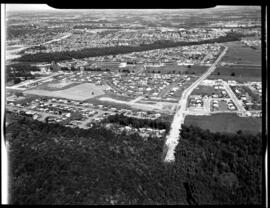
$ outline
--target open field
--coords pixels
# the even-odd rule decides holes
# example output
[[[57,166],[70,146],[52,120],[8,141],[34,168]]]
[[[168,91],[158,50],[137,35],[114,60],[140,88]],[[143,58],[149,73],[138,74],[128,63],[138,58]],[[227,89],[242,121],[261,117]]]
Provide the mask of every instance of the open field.
[[[111,93],[106,93],[106,97],[109,97],[114,99],[126,101],[130,101],[134,99],[135,98],[126,97],[128,96],[123,96]]]
[[[213,80],[219,79],[223,79],[224,81],[233,80],[238,81],[236,82],[243,83],[248,81],[257,82],[261,82],[262,80],[262,78],[260,77],[247,77],[237,76],[239,77],[235,76],[236,77],[228,76],[221,76],[215,75],[211,75],[207,78]]]
[[[52,81],[54,82],[46,83],[45,83],[37,87],[36,89],[42,90],[55,91],[64,90],[75,86],[80,84],[82,83],[74,82],[67,82],[67,83],[56,81]]]
[[[152,73],[159,73],[164,74],[168,73],[183,74],[187,73],[188,74],[192,74],[199,75],[205,72],[208,67],[206,66],[194,65],[189,67],[183,65],[183,66],[175,64],[169,64],[164,66],[158,67],[147,67],[146,71]]]
[[[164,112],[162,111],[165,111],[171,113],[174,109],[175,108],[175,104],[174,103],[166,102],[151,102],[150,104],[145,102],[146,101],[141,102],[133,103],[132,104],[126,101],[114,99],[109,97],[100,96],[97,98],[89,99],[88,102],[94,104],[103,105],[107,107],[126,108],[131,109],[135,109],[147,111],[152,111],[156,110]]]
[[[213,88],[215,87],[210,86],[200,85],[194,89],[191,94],[192,95],[204,95],[206,94],[210,96],[211,95],[213,94],[211,93],[217,93],[217,90]]]
[[[261,132],[262,124],[262,118],[240,117],[235,114],[230,113],[224,114],[226,113],[219,113],[221,114],[217,114],[209,116],[187,116],[184,124],[188,126],[190,125],[197,126],[203,129],[208,129],[212,132],[222,132],[235,133],[239,130],[242,130],[242,132],[248,132],[254,134]]]
[[[244,45],[240,41],[237,41],[233,42],[223,44],[229,48],[225,56],[223,57],[222,62],[234,63],[239,64],[246,64],[257,65],[261,65],[261,50],[256,50]]]
[[[230,80],[234,80],[242,82],[249,81],[261,81],[262,79],[262,69],[260,66],[244,65],[233,65],[231,66],[218,66],[216,70],[209,76],[209,79],[217,79]],[[234,73],[234,76],[232,76],[233,74],[231,73]]]
[[[99,96],[85,100],[84,102],[90,103],[94,105],[102,105],[109,108],[127,109],[132,109],[131,106],[127,105],[127,104],[112,102],[111,102],[98,99],[104,96],[101,95]]]
[[[93,85],[95,84],[85,83],[63,90],[54,91],[42,90],[35,89],[33,90],[27,90],[23,93],[28,94],[33,94],[41,96],[56,97],[64,98],[74,100],[78,100],[82,101],[88,99],[104,94],[103,89],[104,87]]]

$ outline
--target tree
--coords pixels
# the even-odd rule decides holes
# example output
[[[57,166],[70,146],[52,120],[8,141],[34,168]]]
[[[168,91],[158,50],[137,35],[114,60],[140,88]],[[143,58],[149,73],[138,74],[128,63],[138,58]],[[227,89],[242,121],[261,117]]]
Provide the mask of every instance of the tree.
[[[14,84],[17,84],[21,82],[21,79],[17,77],[13,79]]]
[[[14,94],[18,97],[24,96],[23,95],[23,93],[21,92],[15,92]]]
[[[82,115],[78,112],[72,112],[71,115],[70,119],[74,120],[78,120],[82,119]]]
[[[238,130],[236,133],[239,135],[242,135],[242,130]]]
[[[235,76],[235,73],[233,72],[232,71],[231,76]]]

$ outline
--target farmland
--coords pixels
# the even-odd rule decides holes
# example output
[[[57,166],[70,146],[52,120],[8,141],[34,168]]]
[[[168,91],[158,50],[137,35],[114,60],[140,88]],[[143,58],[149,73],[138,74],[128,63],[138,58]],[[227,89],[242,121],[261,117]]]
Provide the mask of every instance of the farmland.
[[[262,68],[260,66],[242,65],[233,65],[229,66],[218,66],[216,70],[209,76],[209,79],[219,79],[228,80],[247,81],[261,81]]]
[[[247,132],[255,134],[262,131],[261,130],[262,122],[261,118],[246,118],[240,117],[235,114],[226,114],[220,113],[222,114],[217,114],[209,116],[187,116],[185,121],[185,125],[189,126],[190,125],[197,126],[203,129],[208,129],[212,132],[223,132],[234,133],[238,131],[238,130],[242,130],[242,132]]]
[[[252,65],[261,65],[261,50],[256,50],[246,46],[241,43],[242,42],[237,41],[235,42],[231,42],[223,44],[229,48],[228,51],[222,60],[223,62],[239,64]]]

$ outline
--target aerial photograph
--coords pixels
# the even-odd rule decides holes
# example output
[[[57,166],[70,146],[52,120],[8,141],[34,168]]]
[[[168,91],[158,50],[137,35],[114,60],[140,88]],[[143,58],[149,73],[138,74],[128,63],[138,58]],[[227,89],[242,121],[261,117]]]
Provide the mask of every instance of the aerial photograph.
[[[4,36],[5,40],[4,68],[0,71],[4,79],[4,133],[8,164],[7,203],[22,205],[66,205],[264,205],[264,195],[262,119],[263,115],[262,80],[262,18],[260,6],[220,6],[198,9],[56,9],[44,4],[5,4]]]

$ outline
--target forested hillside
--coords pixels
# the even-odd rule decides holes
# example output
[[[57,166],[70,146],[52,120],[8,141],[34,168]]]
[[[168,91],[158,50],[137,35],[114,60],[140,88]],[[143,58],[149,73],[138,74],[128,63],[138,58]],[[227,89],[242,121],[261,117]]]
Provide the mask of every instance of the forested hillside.
[[[12,204],[261,204],[261,139],[260,135],[255,136],[243,135],[223,135],[215,134],[196,128],[184,127],[183,138],[177,148],[175,164],[163,164],[162,159],[164,139],[150,138],[145,142],[138,134],[128,135],[116,135],[110,131],[96,126],[88,130],[67,128],[56,124],[47,124],[20,117],[8,113],[6,116],[8,124],[5,132],[9,145],[10,175],[10,191]]]

